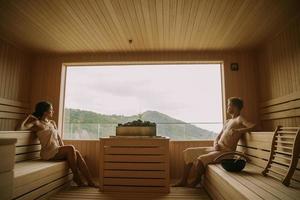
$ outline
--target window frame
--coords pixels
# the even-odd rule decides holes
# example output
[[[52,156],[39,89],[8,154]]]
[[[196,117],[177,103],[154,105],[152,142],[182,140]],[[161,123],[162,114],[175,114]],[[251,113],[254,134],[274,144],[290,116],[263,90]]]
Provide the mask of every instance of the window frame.
[[[176,61],[172,62],[164,61],[154,61],[144,62],[131,61],[127,62],[70,62],[62,63],[61,70],[61,78],[59,103],[58,120],[58,130],[59,130],[61,134],[61,138],[63,138],[64,123],[63,122],[64,118],[65,98],[66,85],[67,73],[67,69],[68,67],[93,66],[101,66],[124,65],[154,65],[159,64],[164,65],[171,64],[169,65],[184,64],[219,64],[220,66],[221,87],[222,115],[222,121],[224,122],[226,118],[226,107],[225,102],[226,104],[225,95],[225,88],[224,65],[224,61]],[[198,141],[196,140],[175,140],[178,141]],[[84,139],[76,139],[76,141],[80,141]],[[96,139],[86,139],[89,140],[98,140]],[[69,140],[75,140],[73,139],[66,139]],[[204,139],[207,140],[211,140],[209,139]]]

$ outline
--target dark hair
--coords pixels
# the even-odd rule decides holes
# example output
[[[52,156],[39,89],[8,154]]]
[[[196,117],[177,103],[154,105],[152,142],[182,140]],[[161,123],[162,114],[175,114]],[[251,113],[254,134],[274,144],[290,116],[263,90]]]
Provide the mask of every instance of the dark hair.
[[[43,116],[44,113],[49,111],[49,110],[52,105],[50,102],[44,101],[42,101],[36,104],[34,113],[31,115],[33,115],[39,119]]]
[[[232,97],[228,99],[228,102],[230,102],[236,107],[240,110],[242,110],[244,104],[242,99],[237,97]]]

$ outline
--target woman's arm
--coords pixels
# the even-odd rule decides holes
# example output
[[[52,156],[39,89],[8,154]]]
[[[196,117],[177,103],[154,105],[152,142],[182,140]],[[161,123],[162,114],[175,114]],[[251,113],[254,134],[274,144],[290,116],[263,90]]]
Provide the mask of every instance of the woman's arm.
[[[27,130],[31,130],[35,131],[39,123],[38,124],[38,119],[34,116],[30,114],[26,117],[26,118],[19,126],[18,128],[17,126],[17,130],[21,130],[22,131]]]
[[[60,135],[58,133],[58,139],[60,146],[64,146],[63,140],[62,139]],[[51,122],[56,130],[57,130],[57,126],[54,120],[49,121]]]
[[[60,146],[64,146],[64,144],[62,139],[58,133],[58,138]]]

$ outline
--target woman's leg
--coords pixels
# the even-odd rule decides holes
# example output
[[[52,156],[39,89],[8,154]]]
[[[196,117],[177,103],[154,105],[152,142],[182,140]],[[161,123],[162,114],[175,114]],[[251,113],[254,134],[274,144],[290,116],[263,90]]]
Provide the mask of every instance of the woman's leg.
[[[74,146],[70,145],[60,146],[58,152],[53,159],[67,159],[67,161],[71,170],[73,174],[73,180],[78,186],[82,186],[84,185],[80,178],[77,166],[77,157],[76,152]]]
[[[90,173],[86,163],[84,159],[78,150],[76,150],[77,161],[77,165],[79,169],[83,175],[86,179],[88,183],[89,186],[96,187],[96,184],[93,182],[92,177]]]
[[[187,183],[190,172],[193,165],[193,163],[188,163],[190,164],[184,164],[184,169],[182,178],[177,182],[176,183],[171,186],[173,187],[183,187],[187,185]]]

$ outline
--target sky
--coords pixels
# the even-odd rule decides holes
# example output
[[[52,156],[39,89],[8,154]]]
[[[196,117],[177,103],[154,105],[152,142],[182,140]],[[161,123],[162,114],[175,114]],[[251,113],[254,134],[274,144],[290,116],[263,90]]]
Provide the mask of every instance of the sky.
[[[113,114],[130,116],[138,114],[149,110],[156,111],[166,114],[174,118],[187,122],[222,122],[222,101],[220,64],[192,64],[188,65],[184,64],[176,65],[129,65],[107,66],[84,66],[68,67],[67,72],[65,102],[65,107],[86,110],[109,115]],[[219,125],[205,125],[206,128],[216,131],[220,128]]]

